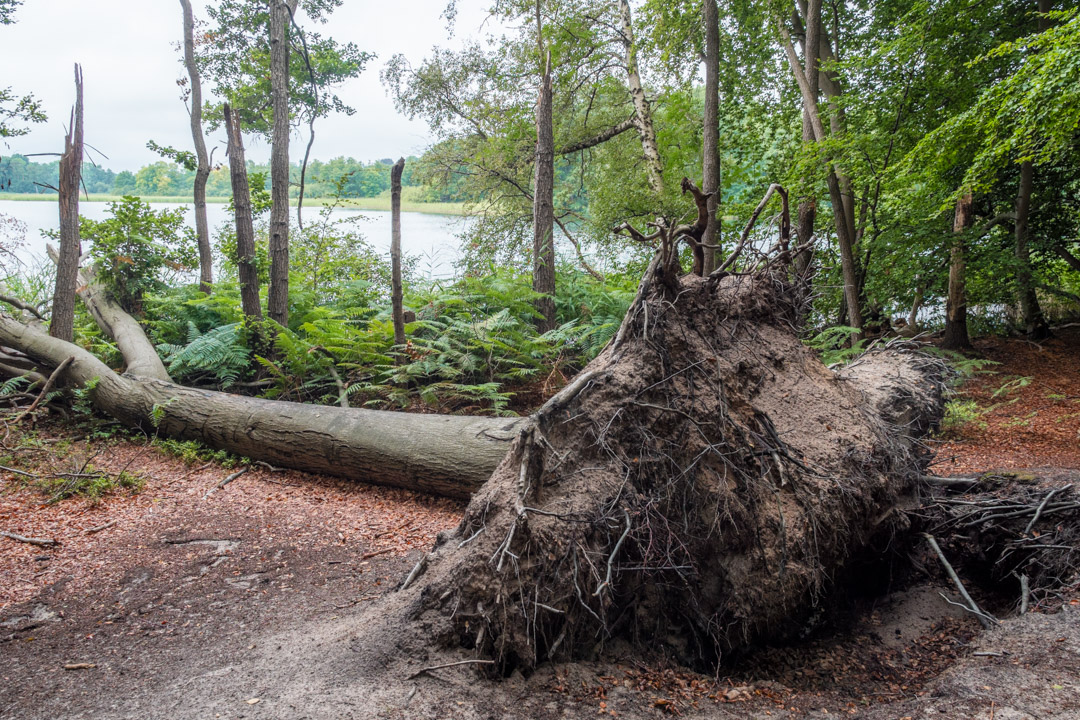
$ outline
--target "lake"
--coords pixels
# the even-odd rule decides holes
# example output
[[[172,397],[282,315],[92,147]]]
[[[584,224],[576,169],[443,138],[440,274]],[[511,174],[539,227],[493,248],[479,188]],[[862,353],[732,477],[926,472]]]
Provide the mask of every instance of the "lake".
[[[457,216],[402,212],[402,246],[404,254],[419,258],[417,269],[421,275],[434,279],[453,277],[454,264],[460,255],[458,235],[465,229],[468,218]],[[41,230],[59,230],[58,203],[43,201],[17,201],[0,199],[0,217],[7,215],[20,221],[26,226],[25,243],[16,253],[20,260],[28,262],[45,256],[46,239],[41,235]],[[388,257],[391,240],[391,212],[339,208],[332,211],[333,219],[359,218],[355,226],[376,251]],[[233,224],[233,217],[226,203],[208,204],[207,211],[212,237],[216,228],[225,223]],[[80,202],[80,214],[95,221],[109,217],[109,202]],[[185,217],[189,225],[194,226],[193,204],[151,203],[154,209],[183,207],[188,209]],[[318,221],[321,208],[317,206],[304,206],[305,224]]]

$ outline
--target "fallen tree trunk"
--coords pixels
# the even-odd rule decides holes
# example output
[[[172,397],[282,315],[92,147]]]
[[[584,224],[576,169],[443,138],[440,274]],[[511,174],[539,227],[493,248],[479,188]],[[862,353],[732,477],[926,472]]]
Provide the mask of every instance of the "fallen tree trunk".
[[[519,428],[519,437],[490,480],[474,496],[458,529],[443,536],[392,601],[412,625],[406,631],[444,646],[464,646],[505,674],[544,662],[594,656],[614,639],[669,652],[684,663],[713,668],[720,657],[762,638],[778,639],[800,630],[852,564],[908,529],[907,517],[896,509],[913,489],[926,461],[918,440],[941,416],[943,364],[902,344],[871,353],[842,374],[831,373],[797,336],[800,291],[789,284],[786,262],[772,262],[759,272],[671,278],[674,268],[654,260],[615,340],[565,389]]]
[[[321,406],[266,400],[190,388],[151,378],[116,374],[88,351],[24,325],[5,314],[0,314],[0,344],[16,349],[44,365],[56,367],[69,357],[75,358],[63,376],[67,385],[91,386],[94,406],[124,423],[166,437],[197,440],[213,447],[276,465],[459,498],[468,498],[487,478],[502,459],[522,420],[515,419],[413,414]]]
[[[97,282],[94,271],[79,268],[76,275],[78,295],[101,330],[116,343],[125,362],[127,373],[139,377],[148,378],[170,382],[171,378],[155,349],[136,320],[119,306],[109,295],[107,289]],[[59,263],[59,255],[53,245],[47,245],[47,253],[54,262]]]

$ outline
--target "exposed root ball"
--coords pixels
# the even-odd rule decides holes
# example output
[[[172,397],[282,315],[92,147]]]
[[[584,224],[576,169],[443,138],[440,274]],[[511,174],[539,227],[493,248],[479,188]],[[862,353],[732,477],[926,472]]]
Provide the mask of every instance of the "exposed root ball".
[[[616,340],[565,389],[533,417],[488,483],[474,496],[456,533],[442,539],[410,586],[413,614],[444,643],[476,648],[479,656],[494,658],[502,672],[531,668],[544,660],[591,656],[614,638],[670,649],[685,662],[706,664],[756,638],[787,634],[813,611],[848,560],[907,525],[906,517],[895,509],[899,496],[910,491],[921,468],[916,438],[937,421],[941,410],[941,365],[908,348],[874,353],[846,374],[833,374],[796,337],[794,292],[776,269],[752,275],[668,278],[654,262]]]

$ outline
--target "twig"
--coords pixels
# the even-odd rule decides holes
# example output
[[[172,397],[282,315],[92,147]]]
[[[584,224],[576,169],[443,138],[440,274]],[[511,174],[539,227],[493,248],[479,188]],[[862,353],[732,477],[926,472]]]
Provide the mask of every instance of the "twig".
[[[72,670],[91,669],[96,667],[96,664],[92,663],[68,663],[63,666],[65,670]]]
[[[978,617],[983,627],[988,629],[998,623],[997,619],[984,613],[970,596],[956,572],[948,561],[934,537],[927,533],[923,533],[932,548],[970,610]]]
[[[51,547],[61,545],[58,541],[51,539],[44,539],[22,536],[17,534],[4,531],[0,531],[0,536],[6,537],[13,540],[42,547]]]
[[[6,471],[24,476],[33,478],[38,479],[39,476],[33,473],[28,472],[6,466],[0,465],[0,470]]]
[[[360,559],[362,560],[366,560],[392,551],[395,548],[387,548],[380,550],[371,552],[363,554]]]
[[[244,468],[226,477],[214,487],[210,489],[204,494],[203,499],[205,499],[218,490],[224,487],[250,470],[250,466],[245,466]]]
[[[209,468],[215,463],[211,462],[208,462],[198,467],[190,470],[181,477],[182,480],[196,473]]]
[[[41,391],[33,403],[15,419],[15,422],[19,422],[26,416],[30,414],[36,409],[52,388],[60,374],[75,360],[73,356],[65,359],[50,375]]]
[[[1051,498],[1057,493],[1061,491],[1071,490],[1072,482],[1062,487],[1051,490],[1044,498],[1038,507],[1033,517],[1025,529],[1022,535],[1029,536],[1036,523],[1042,514],[1044,509]]]
[[[115,525],[117,521],[113,520],[102,525],[95,527],[89,529],[85,531],[87,535],[97,533],[107,529]]]
[[[1024,574],[1020,574],[1021,597],[1020,614],[1024,615],[1028,612],[1030,591],[1028,575]]]
[[[410,676],[406,679],[413,679],[423,674],[434,670],[470,664],[483,664],[487,665],[494,664],[495,660],[474,659],[476,660],[467,660],[437,665],[423,668]]]

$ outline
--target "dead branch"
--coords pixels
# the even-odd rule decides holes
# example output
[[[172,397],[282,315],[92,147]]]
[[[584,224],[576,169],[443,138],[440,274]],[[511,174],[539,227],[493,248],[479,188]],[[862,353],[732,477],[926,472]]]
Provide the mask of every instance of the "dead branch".
[[[0,531],[0,536],[6,537],[15,541],[42,547],[52,547],[60,545],[60,542],[52,539],[45,539],[28,537],[4,531]]]
[[[928,533],[924,533],[924,536],[935,553],[969,609],[979,620],[983,627],[988,629],[999,623],[997,619],[981,610],[971,597],[957,574],[947,559],[934,537]]]
[[[94,534],[105,530],[115,525],[117,521],[115,519],[104,524],[88,529],[85,531],[87,535]]]
[[[711,275],[716,276],[723,274],[734,264],[745,247],[754,226],[774,193],[779,193],[783,203],[783,216],[786,220],[781,227],[781,237],[783,243],[785,234],[784,229],[786,225],[788,229],[788,237],[790,232],[790,215],[788,207],[788,195],[786,190],[778,184],[771,184],[763,198],[753,212],[750,219],[741,236],[738,244],[731,254],[720,267],[715,270]],[[786,242],[783,249],[787,251]]]
[[[228,484],[235,480],[246,473],[251,469],[250,466],[246,466],[238,471],[227,476],[215,486],[206,492],[202,498],[205,499],[218,490],[222,489]]]
[[[28,409],[21,413],[14,421],[18,422],[28,415],[34,412],[41,402],[47,395],[55,383],[60,374],[76,359],[72,355],[60,363],[50,375],[38,396]]]

